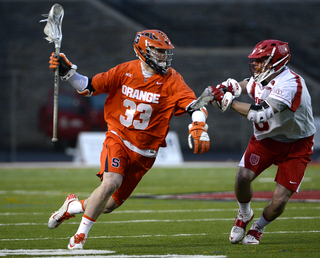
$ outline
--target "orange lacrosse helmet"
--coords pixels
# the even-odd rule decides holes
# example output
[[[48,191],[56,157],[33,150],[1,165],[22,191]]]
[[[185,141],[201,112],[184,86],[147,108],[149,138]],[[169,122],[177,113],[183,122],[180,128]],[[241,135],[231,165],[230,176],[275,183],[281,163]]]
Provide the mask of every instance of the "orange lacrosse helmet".
[[[287,41],[286,43],[278,40],[270,39],[269,40],[265,40],[258,43],[255,47],[250,55],[248,56],[249,60],[249,64],[250,70],[255,82],[259,83],[263,81],[269,77],[273,74],[284,69],[286,65],[289,61],[291,56]]]
[[[159,30],[152,29],[154,30],[145,30],[137,33],[134,42],[134,50],[138,58],[160,74],[166,74],[168,70],[171,65],[174,47],[165,33]]]

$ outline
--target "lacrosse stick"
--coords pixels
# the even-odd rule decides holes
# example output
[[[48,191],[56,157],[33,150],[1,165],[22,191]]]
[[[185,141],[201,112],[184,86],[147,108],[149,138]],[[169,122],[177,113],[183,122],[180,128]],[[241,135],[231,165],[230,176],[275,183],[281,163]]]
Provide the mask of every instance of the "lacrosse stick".
[[[211,101],[215,98],[211,95],[212,93],[209,88],[206,88],[202,94],[199,97],[190,107],[190,108],[194,110],[199,109],[205,106],[206,105],[208,105],[209,101]]]
[[[62,6],[58,4],[54,4],[50,10],[49,14],[43,14],[42,16],[48,18],[40,21],[41,22],[47,22],[43,32],[48,36],[45,38],[50,43],[54,42],[55,46],[55,52],[57,57],[59,56],[60,52],[62,37],[62,22],[64,14],[64,10]],[[53,118],[53,133],[52,142],[55,143],[58,141],[57,134],[58,106],[58,102],[59,82],[59,67],[55,70],[54,83],[54,95]]]

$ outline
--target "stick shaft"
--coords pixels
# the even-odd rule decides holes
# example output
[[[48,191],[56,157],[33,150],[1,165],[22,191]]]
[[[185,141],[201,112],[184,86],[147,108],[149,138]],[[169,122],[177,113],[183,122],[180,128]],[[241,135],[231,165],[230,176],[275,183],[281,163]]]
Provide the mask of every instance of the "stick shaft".
[[[59,84],[59,67],[57,67],[54,77],[54,91],[53,116],[53,133],[52,142],[54,143],[58,141],[57,134],[58,115],[58,102]],[[57,56],[59,56],[60,52],[60,48],[58,47],[57,46],[55,51]]]

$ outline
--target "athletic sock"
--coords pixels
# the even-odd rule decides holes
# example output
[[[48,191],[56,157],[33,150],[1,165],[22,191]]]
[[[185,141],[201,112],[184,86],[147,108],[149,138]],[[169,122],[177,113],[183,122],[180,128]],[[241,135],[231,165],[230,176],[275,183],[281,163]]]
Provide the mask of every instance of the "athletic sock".
[[[81,203],[83,212],[85,211],[84,204],[84,203],[86,199],[81,200],[79,202]]]
[[[87,238],[87,235],[92,226],[95,222],[96,220],[89,217],[85,215],[83,215],[82,219],[77,232],[75,233],[78,234],[83,233],[85,234],[85,238]]]
[[[242,203],[238,202],[240,211],[242,214],[246,214],[250,213],[251,209],[251,205],[250,207],[251,202]]]
[[[262,228],[266,226],[272,222],[267,220],[266,219],[263,213],[262,214],[258,221],[257,220],[258,225]]]
[[[82,213],[84,213],[83,207],[83,203],[82,205],[81,201],[74,201],[70,203],[68,209],[69,214],[72,215]]]

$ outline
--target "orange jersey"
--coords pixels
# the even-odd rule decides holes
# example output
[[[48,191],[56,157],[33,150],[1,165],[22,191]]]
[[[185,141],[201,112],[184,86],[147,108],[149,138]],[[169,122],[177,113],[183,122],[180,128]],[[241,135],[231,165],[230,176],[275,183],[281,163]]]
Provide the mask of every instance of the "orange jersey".
[[[129,62],[123,63],[115,67],[104,73],[97,74],[92,80],[92,84],[95,89],[94,95],[104,93],[108,93],[104,108],[104,118],[108,125],[108,129],[114,131],[122,138],[130,142],[140,149],[149,149],[158,150],[158,148],[166,146],[165,139],[169,130],[169,123],[173,115],[179,116],[187,112],[186,109],[196,98],[195,94],[184,81],[181,75],[171,67],[166,75],[155,74],[146,80],[141,72],[141,60],[135,60]]]

